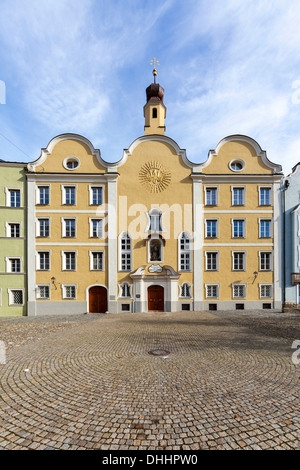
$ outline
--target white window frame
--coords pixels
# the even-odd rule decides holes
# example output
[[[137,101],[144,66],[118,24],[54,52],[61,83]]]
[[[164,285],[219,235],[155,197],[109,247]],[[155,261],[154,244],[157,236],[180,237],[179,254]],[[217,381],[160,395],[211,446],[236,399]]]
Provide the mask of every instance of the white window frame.
[[[207,218],[204,220],[205,226],[205,238],[211,239],[215,239],[219,238],[219,218]],[[208,236],[207,223],[208,222],[216,222],[216,236],[212,237],[213,236]]]
[[[10,222],[6,222],[6,237],[9,238],[23,238],[21,234],[22,228],[22,223],[19,221],[13,222],[15,221],[8,221]],[[12,237],[11,234],[11,225],[18,225],[19,227],[19,237]]]
[[[102,239],[104,238],[104,218],[102,217],[93,217],[89,218],[90,236],[90,238],[97,239],[97,238]],[[101,224],[101,231],[100,236],[94,236],[93,233],[93,222],[95,221],[100,222]]]
[[[151,238],[150,236],[147,242],[148,247],[147,248],[148,259],[147,262],[152,264],[156,264],[163,263],[164,261],[164,246],[163,239],[158,236],[152,236]],[[150,248],[152,240],[153,241],[159,241],[160,245],[160,249],[161,259],[159,260],[151,260],[151,252]]]
[[[162,210],[156,207],[152,207],[146,214],[147,221],[145,233],[148,232],[153,233],[166,232],[166,231],[163,225],[163,214],[164,214]],[[151,217],[156,215],[159,215],[160,219],[160,224],[159,230],[150,230],[151,221]]]
[[[105,261],[105,254],[104,250],[91,250],[89,251],[90,265],[90,271],[100,271],[100,272],[104,271]],[[101,254],[102,256],[102,269],[95,269],[93,266],[94,254]]]
[[[10,207],[15,209],[22,208],[23,206],[23,193],[22,188],[18,187],[7,187],[5,188],[6,198],[6,207]],[[19,191],[20,193],[20,206],[12,206],[11,203],[10,191]]]
[[[178,238],[178,271],[181,272],[191,272],[192,270],[192,238],[189,232],[185,231],[181,232]],[[182,269],[181,260],[181,255],[187,256],[188,254],[189,258],[189,269]],[[181,242],[184,234],[187,238],[189,242],[189,248],[182,248],[181,246]]]
[[[63,165],[65,169],[69,171],[73,171],[79,168],[80,164],[80,160],[77,157],[72,156],[65,158],[63,161]],[[74,168],[69,168],[67,165],[69,161],[73,162],[73,161],[77,163],[77,166]]]
[[[262,283],[260,284],[259,285],[259,293],[260,299],[273,299],[273,284],[271,283]],[[264,287],[269,287],[271,292],[270,291],[270,296],[263,296],[262,293],[262,288]]]
[[[51,200],[50,195],[51,197],[50,191],[51,193],[51,185],[49,184],[36,184],[35,188],[36,192],[36,205],[42,205],[46,206],[50,205]],[[42,188],[47,187],[49,190],[49,202],[47,203],[41,203],[40,200],[40,190],[41,186]]]
[[[93,185],[89,185],[89,205],[95,207],[102,206],[104,202],[104,187],[103,185],[91,184]],[[93,204],[93,190],[94,188],[101,189],[102,195],[101,193],[101,197],[102,199],[101,204]]]
[[[236,207],[245,206],[246,204],[246,186],[242,185],[233,185],[235,186],[231,186],[232,200],[232,206]],[[234,204],[234,190],[237,189],[242,189],[243,191],[243,199],[242,204]]]
[[[132,289],[133,285],[126,281],[125,281],[119,284],[119,298],[122,299],[131,299],[132,297]],[[126,284],[127,285],[129,290],[129,296],[123,296],[122,293],[123,288]]]
[[[186,282],[182,282],[178,287],[179,287],[179,298],[182,299],[192,299],[193,297],[192,288],[192,284],[188,282],[184,281]],[[185,295],[184,297],[182,294],[182,290],[185,285],[188,286],[189,295],[187,296]]]
[[[205,270],[209,272],[218,272],[219,270],[219,251],[212,250],[209,250],[205,251]],[[208,254],[211,253],[216,254],[216,269],[208,269]]]
[[[9,288],[7,289],[8,295],[8,305],[10,306],[19,307],[24,306],[25,300],[25,289],[23,288]],[[12,302],[13,296],[13,292],[15,291],[21,291],[22,293],[22,304],[16,304]]]
[[[51,288],[50,284],[37,284],[36,287],[36,299],[43,300],[50,300],[50,296]],[[39,293],[39,289],[42,287],[47,287],[49,289],[49,293],[48,297],[41,297]]]
[[[273,206],[273,197],[272,186],[266,185],[260,185],[258,186],[258,190],[259,198],[258,205],[262,207],[266,207]],[[270,191],[269,196],[269,204],[261,204],[261,190],[263,190],[266,189]]]
[[[218,283],[207,283],[209,284],[205,284],[205,295],[206,299],[218,299],[219,297],[220,284]],[[209,296],[208,293],[208,288],[209,288],[212,287],[216,288],[217,294],[216,292],[216,296]]]
[[[17,256],[9,256],[5,258],[6,262],[6,272],[8,273],[15,274],[19,274],[23,273],[23,257]],[[20,271],[18,271],[16,272],[12,271],[12,260],[19,260],[20,264]]]
[[[233,300],[240,299],[246,299],[247,297],[247,284],[245,283],[232,283],[232,298]],[[244,295],[242,296],[234,296],[234,289],[236,286],[241,287],[243,287],[244,291]]]
[[[219,186],[217,185],[205,185],[204,188],[204,194],[205,206],[211,207],[218,206],[219,204]],[[216,190],[216,203],[214,204],[208,204],[207,191],[208,190]]]
[[[260,239],[271,238],[273,238],[273,218],[267,217],[263,217],[258,219],[258,224],[259,234],[258,234]],[[261,222],[264,222],[262,221],[266,221],[270,222],[270,235],[267,237],[261,236]]]
[[[232,238],[235,239],[242,239],[246,238],[246,218],[233,218],[231,219],[232,231]],[[243,235],[241,236],[234,236],[234,223],[235,221],[244,223],[243,224]]]
[[[259,271],[266,272],[274,271],[273,270],[273,251],[267,250],[262,250],[258,252],[259,256]],[[268,269],[262,269],[261,265],[262,255],[263,254],[269,254],[270,256],[270,268]]]
[[[77,217],[63,217],[61,218],[62,232],[62,237],[64,238],[73,239],[77,237]],[[66,227],[66,222],[67,220],[71,220],[75,222],[75,235],[73,236],[67,236]]]
[[[62,291],[62,299],[65,300],[77,300],[77,284],[67,283],[69,284],[63,284],[61,285]],[[67,297],[66,294],[66,288],[69,287],[75,288],[75,296],[73,297]]]
[[[62,264],[62,271],[72,272],[76,272],[77,270],[77,250],[63,250],[62,252],[61,250]],[[74,253],[75,255],[75,269],[67,269],[66,266],[66,255],[70,253]]]
[[[46,272],[50,271],[51,267],[51,250],[38,250],[40,251],[36,251],[36,270],[39,271],[46,271]],[[41,253],[48,253],[49,257],[49,268],[47,269],[41,269],[40,256]]]
[[[63,184],[62,186],[61,184],[62,198],[62,205],[70,206],[74,206],[77,205],[77,185],[75,184]],[[73,188],[75,191],[75,202],[70,204],[66,202],[66,188]]]
[[[243,250],[235,250],[233,251],[232,252],[232,271],[238,272],[242,272],[246,271],[246,260],[247,252]],[[234,264],[234,259],[236,254],[242,254],[243,256],[243,268],[241,269],[235,269]]]
[[[40,217],[36,218],[36,237],[45,238],[50,238],[50,224],[51,218],[49,217]],[[43,219],[43,221],[48,220],[49,224],[49,234],[47,235],[41,235],[40,226],[40,221],[42,221]]]
[[[132,238],[129,232],[125,231],[121,232],[118,238],[119,240],[119,271],[122,272],[128,272],[132,271],[133,256],[132,243]],[[122,242],[125,238],[125,235],[129,239],[130,243],[130,249],[122,249]],[[122,264],[122,257],[123,253],[126,257],[126,269],[123,269]],[[127,260],[127,256],[131,257],[130,258],[130,269],[127,269],[127,264],[128,266]],[[126,239],[126,245],[127,243],[127,238]]]

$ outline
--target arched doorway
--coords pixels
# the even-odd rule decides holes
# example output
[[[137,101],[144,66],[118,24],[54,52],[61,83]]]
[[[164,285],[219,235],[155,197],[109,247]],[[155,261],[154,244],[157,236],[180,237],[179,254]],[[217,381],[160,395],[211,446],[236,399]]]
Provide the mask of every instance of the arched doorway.
[[[107,312],[107,290],[105,287],[101,286],[92,286],[89,290],[89,312],[92,313],[103,313]]]
[[[162,286],[156,285],[152,285],[148,287],[148,311],[164,311],[164,289]]]

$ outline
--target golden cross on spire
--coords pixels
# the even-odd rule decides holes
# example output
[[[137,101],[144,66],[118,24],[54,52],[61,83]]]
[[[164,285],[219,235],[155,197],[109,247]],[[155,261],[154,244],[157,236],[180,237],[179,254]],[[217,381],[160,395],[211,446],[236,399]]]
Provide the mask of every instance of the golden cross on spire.
[[[159,62],[155,56],[154,59],[151,60],[150,65],[152,65],[154,67],[153,72],[154,79],[154,83],[156,83],[156,79],[157,71],[156,67],[160,65]]]

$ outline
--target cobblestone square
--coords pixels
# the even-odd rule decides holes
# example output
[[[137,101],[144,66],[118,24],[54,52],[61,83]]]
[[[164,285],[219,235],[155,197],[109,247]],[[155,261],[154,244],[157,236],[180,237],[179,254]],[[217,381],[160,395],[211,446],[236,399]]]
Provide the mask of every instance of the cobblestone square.
[[[1,365],[0,449],[39,449],[163,450],[238,449],[300,449],[299,437],[300,403],[299,386],[300,366],[292,362],[292,342],[300,339],[300,316],[295,314],[264,312],[181,312],[177,313],[113,314],[102,315],[96,314],[66,317],[0,318],[0,340],[6,344],[6,364]]]

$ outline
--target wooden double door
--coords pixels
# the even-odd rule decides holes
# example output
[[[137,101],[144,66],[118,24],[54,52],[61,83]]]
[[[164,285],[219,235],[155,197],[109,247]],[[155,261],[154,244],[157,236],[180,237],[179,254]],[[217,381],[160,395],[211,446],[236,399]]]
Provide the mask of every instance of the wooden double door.
[[[161,286],[157,285],[153,285],[148,287],[148,311],[164,311],[164,288]]]
[[[107,290],[105,287],[101,286],[94,286],[89,289],[89,312],[92,313],[103,313],[107,312],[108,305],[107,300]]]

